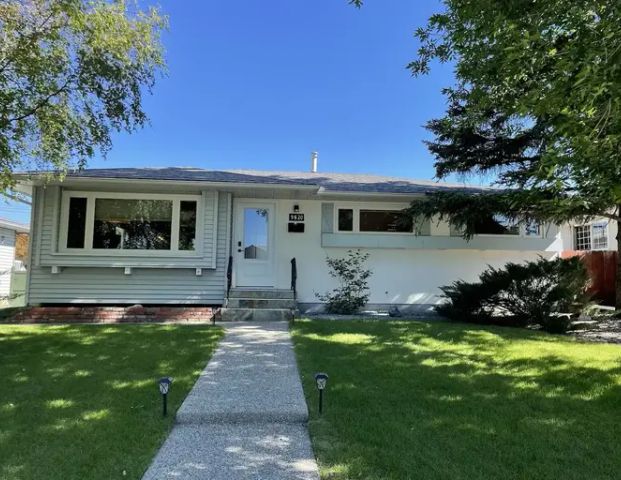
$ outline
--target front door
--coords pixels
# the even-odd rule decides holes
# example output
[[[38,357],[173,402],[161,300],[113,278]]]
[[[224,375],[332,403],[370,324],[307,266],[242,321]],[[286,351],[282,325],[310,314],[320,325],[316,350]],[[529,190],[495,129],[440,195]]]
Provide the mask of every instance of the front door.
[[[245,287],[274,286],[274,204],[262,202],[241,201],[236,203],[234,216],[235,220],[234,224],[233,247],[236,278],[236,286]]]

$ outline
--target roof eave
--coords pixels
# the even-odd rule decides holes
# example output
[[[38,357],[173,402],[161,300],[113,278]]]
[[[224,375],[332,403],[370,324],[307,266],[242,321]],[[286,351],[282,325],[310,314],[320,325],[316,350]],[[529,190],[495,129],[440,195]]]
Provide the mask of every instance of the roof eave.
[[[206,180],[161,179],[129,178],[105,177],[72,177],[68,176],[61,180],[51,181],[50,184],[69,185],[94,183],[110,183],[133,184],[139,183],[151,185],[178,184],[194,187],[204,187],[204,186],[229,188],[266,189],[291,190],[301,190],[315,191],[319,188],[315,185],[289,184],[262,182],[217,182]],[[16,180],[22,185],[37,186],[45,184],[44,176],[19,175],[15,175]]]

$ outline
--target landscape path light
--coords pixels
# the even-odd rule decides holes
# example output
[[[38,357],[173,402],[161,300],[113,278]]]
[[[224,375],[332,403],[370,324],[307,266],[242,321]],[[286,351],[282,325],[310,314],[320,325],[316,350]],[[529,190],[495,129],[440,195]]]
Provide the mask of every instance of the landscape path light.
[[[158,382],[159,390],[162,395],[163,405],[163,416],[167,416],[167,396],[171,386],[173,379],[170,377],[162,377]]]
[[[327,386],[328,374],[321,372],[315,374],[314,379],[315,377],[316,386],[319,392],[319,414],[322,414],[323,406],[323,392]]]

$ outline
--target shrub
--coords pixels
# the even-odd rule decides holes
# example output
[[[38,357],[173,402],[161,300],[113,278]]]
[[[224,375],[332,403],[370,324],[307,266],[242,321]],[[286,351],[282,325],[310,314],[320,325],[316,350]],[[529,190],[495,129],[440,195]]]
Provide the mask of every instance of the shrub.
[[[372,273],[371,270],[364,268],[364,264],[368,258],[370,254],[364,254],[357,250],[356,251],[348,250],[346,258],[333,258],[327,257],[326,262],[330,270],[330,275],[339,281],[339,286],[330,292],[323,294],[316,294],[317,298],[326,303],[326,308],[329,313],[344,314],[350,314],[355,313],[363,306],[367,303],[369,297],[368,280]]]
[[[543,258],[522,264],[508,263],[502,268],[488,267],[480,276],[478,282],[469,283],[461,280],[440,288],[448,302],[437,307],[438,313],[451,319],[477,323],[498,323],[524,326],[530,324],[540,325],[547,330],[557,332],[566,331],[569,325],[568,316],[558,317],[557,313],[573,313],[580,310],[586,305],[588,298],[585,293],[588,282],[587,271],[580,259],[576,258],[548,260]]]

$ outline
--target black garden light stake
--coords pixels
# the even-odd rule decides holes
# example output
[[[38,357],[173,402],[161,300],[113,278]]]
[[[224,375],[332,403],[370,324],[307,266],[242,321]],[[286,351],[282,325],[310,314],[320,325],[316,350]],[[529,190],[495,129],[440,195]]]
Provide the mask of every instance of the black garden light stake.
[[[163,416],[165,417],[167,414],[167,395],[170,389],[173,379],[170,377],[162,377],[158,382],[160,393],[162,394],[163,404]]]
[[[315,378],[317,388],[319,392],[319,414],[322,414],[323,406],[323,392],[326,387],[328,378],[328,374],[319,372],[315,374],[314,378]]]

